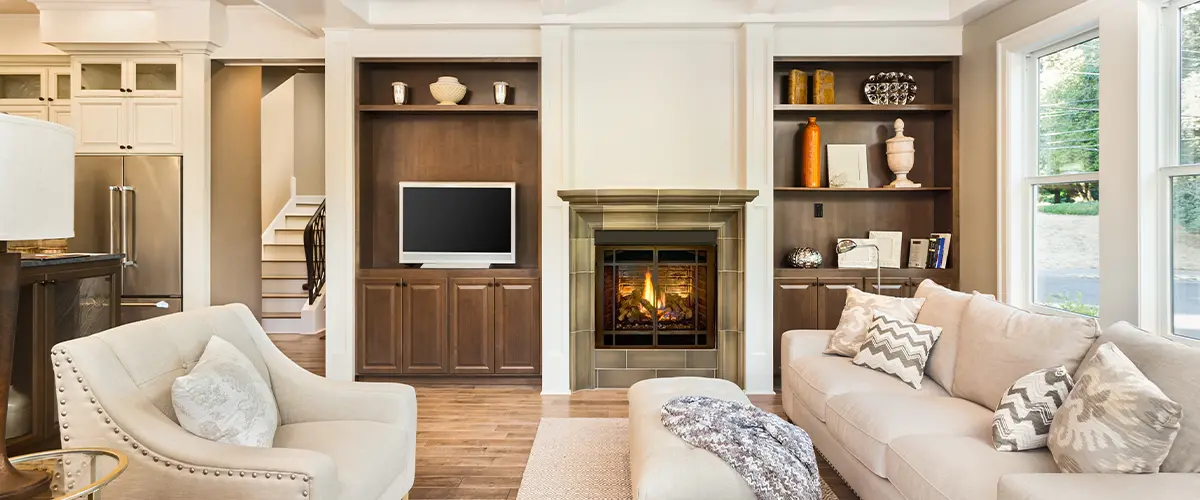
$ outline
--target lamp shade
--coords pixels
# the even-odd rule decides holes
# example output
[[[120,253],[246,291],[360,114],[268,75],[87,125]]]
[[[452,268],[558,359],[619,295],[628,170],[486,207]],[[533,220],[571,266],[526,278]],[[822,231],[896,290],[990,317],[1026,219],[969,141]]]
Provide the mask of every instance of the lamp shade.
[[[74,237],[74,132],[69,128],[53,123],[0,113],[0,241],[64,238]]]

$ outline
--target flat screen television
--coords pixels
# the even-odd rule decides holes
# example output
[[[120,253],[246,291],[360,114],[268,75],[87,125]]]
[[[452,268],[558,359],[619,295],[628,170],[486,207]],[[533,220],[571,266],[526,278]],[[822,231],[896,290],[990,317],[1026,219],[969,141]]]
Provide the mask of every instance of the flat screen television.
[[[445,268],[485,268],[494,264],[514,264],[516,260],[516,217],[515,182],[399,182],[399,262],[405,264],[420,264],[424,267]]]

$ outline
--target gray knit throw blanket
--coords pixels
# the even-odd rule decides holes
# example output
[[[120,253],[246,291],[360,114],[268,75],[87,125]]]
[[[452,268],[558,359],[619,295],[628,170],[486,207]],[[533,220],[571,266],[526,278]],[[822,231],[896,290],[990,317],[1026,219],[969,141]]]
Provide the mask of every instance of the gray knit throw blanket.
[[[744,478],[759,500],[821,500],[822,496],[818,469],[811,439],[805,431],[772,414],[751,405],[700,396],[683,396],[671,399],[662,407],[661,418],[664,426],[690,445],[712,452],[724,461]]]

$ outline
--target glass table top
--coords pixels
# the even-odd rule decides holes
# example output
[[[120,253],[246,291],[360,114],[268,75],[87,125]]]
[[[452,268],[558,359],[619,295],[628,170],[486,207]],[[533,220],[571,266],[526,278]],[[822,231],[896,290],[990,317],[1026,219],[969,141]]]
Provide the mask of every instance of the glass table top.
[[[118,451],[100,448],[80,448],[68,450],[54,450],[15,457],[9,459],[18,470],[27,471],[40,471],[51,476],[49,488],[32,498],[36,500],[52,500],[99,499],[101,490],[123,472],[128,464],[128,458]]]

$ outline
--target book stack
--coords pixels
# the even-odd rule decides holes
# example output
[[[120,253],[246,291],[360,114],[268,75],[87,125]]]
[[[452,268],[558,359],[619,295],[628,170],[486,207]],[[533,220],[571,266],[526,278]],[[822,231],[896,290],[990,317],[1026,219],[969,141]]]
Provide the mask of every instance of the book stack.
[[[920,238],[915,238],[910,241],[909,268],[947,269],[951,237],[951,233],[932,233],[928,239]]]

